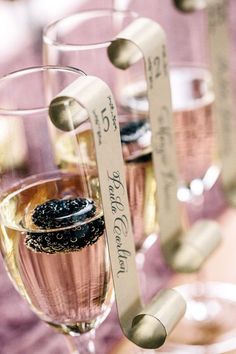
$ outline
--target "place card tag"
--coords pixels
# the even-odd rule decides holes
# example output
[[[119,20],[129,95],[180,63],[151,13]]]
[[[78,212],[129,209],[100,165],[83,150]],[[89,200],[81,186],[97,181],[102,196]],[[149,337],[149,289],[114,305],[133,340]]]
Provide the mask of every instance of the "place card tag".
[[[140,296],[135,258],[135,249],[129,208],[124,165],[116,106],[113,96],[108,86],[101,80],[92,76],[85,76],[79,78],[65,89],[51,101],[49,112],[51,120],[56,127],[66,131],[74,130],[86,120],[90,118],[94,139],[101,195],[106,229],[107,239],[115,291],[118,314],[123,332],[133,342],[143,348],[157,348],[163,344],[167,336],[179,321],[185,312],[185,302],[179,293],[171,289],[162,291],[147,308],[143,307]]]
[[[206,7],[206,1],[208,0],[173,0],[174,3],[176,7],[180,10],[184,12],[190,12],[203,9]]]
[[[218,146],[222,169],[221,173],[222,177],[223,186],[226,196],[231,203],[236,207],[236,127],[234,123],[235,117],[234,115],[233,102],[232,83],[230,69],[230,47],[228,21],[228,10],[229,2],[225,0],[208,0],[207,3],[208,27],[209,38],[210,60],[211,69],[213,80],[215,99],[213,106],[214,111],[213,111],[216,121],[217,134],[218,142]]]
[[[144,62],[144,67],[147,84],[147,96],[149,104],[149,117],[152,134],[152,153],[154,169],[157,186],[159,225],[160,223],[160,238],[163,251],[167,261],[174,269],[178,271],[189,272],[196,271],[213,251],[221,239],[219,227],[216,223],[210,220],[205,220],[199,221],[201,227],[197,226],[197,230],[204,231],[205,237],[200,248],[196,248],[192,234],[195,233],[195,227],[185,234],[182,228],[181,217],[179,203],[177,197],[178,180],[175,143],[174,134],[174,127],[170,85],[165,33],[158,23],[148,18],[138,18],[117,35],[108,48],[108,55],[112,63],[117,67],[124,70],[139,60],[143,58]],[[182,251],[186,249],[186,243],[192,251],[191,256],[195,255],[199,262],[188,257],[188,252]],[[209,250],[208,254],[205,253],[205,248]]]
[[[213,106],[213,115],[215,118],[217,133],[219,157],[220,157],[222,182],[226,197],[232,205],[236,206],[236,165],[235,161],[236,151],[236,127],[234,123],[234,111],[233,100],[232,83],[230,69],[230,47],[228,21],[228,13],[229,1],[225,0],[176,0],[174,2],[177,8],[185,12],[194,11],[205,8],[207,13],[209,44],[210,66],[213,82],[215,98]]]

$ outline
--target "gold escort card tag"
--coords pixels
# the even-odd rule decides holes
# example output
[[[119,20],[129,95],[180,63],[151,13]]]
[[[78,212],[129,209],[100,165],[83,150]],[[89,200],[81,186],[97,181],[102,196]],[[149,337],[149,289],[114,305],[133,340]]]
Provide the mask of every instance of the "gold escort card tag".
[[[206,1],[208,0],[174,0],[174,3],[178,9],[184,12],[192,12],[192,11],[204,9],[206,6]]]
[[[75,129],[86,120],[90,118],[94,139],[100,187],[108,245],[119,318],[123,332],[130,340],[141,347],[154,349],[159,347],[164,343],[166,338],[185,313],[185,302],[180,294],[172,289],[162,290],[147,307],[143,307],[140,296],[135,258],[135,250],[126,185],[126,179],[120,137],[119,123],[114,98],[108,86],[101,80],[92,76],[85,76],[79,78],[53,99],[50,105],[49,114],[52,121],[58,128],[68,131]]]
[[[112,63],[119,68],[125,69],[135,63],[143,57],[147,84],[147,96],[149,103],[149,117],[152,133],[152,145],[154,170],[157,184],[158,207],[161,245],[167,261],[175,270],[182,272],[192,272],[198,270],[204,262],[217,246],[221,239],[221,233],[217,223],[210,220],[203,220],[199,221],[185,234],[182,227],[179,203],[177,197],[177,188],[178,180],[177,176],[176,155],[173,127],[173,117],[171,100],[171,96],[165,34],[159,24],[147,18],[138,18],[125,29],[113,40],[108,49],[108,55]]]
[[[211,72],[213,77],[215,100],[213,106],[216,123],[219,153],[222,170],[221,172],[224,191],[227,198],[232,205],[236,206],[236,127],[234,123],[234,114],[233,99],[232,84],[230,76],[230,47],[228,21],[228,14],[229,0],[192,0],[188,1],[180,0],[175,2],[176,6],[182,11],[186,11],[186,4],[192,2],[191,11],[197,10],[201,8],[206,8],[208,21],[209,48]],[[199,6],[200,1],[202,6]]]
[[[215,101],[213,106],[216,119],[218,142],[218,146],[222,169],[222,179],[224,191],[227,198],[232,205],[236,206],[236,128],[234,120],[233,97],[230,74],[230,52],[229,31],[227,17],[229,4],[228,0],[208,0],[207,4],[209,40],[210,53],[211,71],[213,76],[213,80],[215,97]]]

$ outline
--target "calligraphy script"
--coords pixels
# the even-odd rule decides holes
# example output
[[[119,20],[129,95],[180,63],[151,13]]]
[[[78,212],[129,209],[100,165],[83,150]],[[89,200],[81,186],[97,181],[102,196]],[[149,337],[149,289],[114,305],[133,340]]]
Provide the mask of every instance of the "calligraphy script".
[[[209,21],[209,26],[211,31],[214,32],[216,31],[217,27],[222,25],[223,24],[224,24],[227,19],[227,13],[225,5],[223,1],[220,2],[211,4],[208,8],[209,17],[208,15]]]
[[[160,55],[149,56],[146,61],[147,74],[147,78],[149,86],[149,89],[152,90],[154,89],[154,81],[163,75],[167,77],[168,72],[168,68],[167,59],[166,48],[164,44],[161,49],[161,51]]]
[[[222,130],[222,134],[224,134],[224,154],[230,153],[232,146],[232,142],[229,136],[232,128],[231,123],[231,114],[230,103],[230,86],[229,71],[228,62],[224,56],[216,57],[216,82],[218,93],[218,97],[221,97],[215,101],[215,103],[222,118],[221,120],[223,129]]]
[[[129,229],[128,219],[125,212],[126,212],[124,203],[121,196],[124,196],[124,190],[125,192],[124,186],[121,180],[121,176],[119,171],[114,171],[111,175],[107,171],[109,194],[112,214],[114,215],[113,224],[113,233],[116,244],[119,267],[117,274],[118,278],[123,274],[128,272],[128,259],[131,255],[131,252],[124,247],[125,238],[127,237]]]
[[[94,117],[94,121],[96,126],[95,132],[97,136],[99,146],[103,144],[103,134],[104,134],[110,131],[111,127],[112,124],[113,128],[113,131],[116,131],[118,126],[115,105],[113,98],[110,94],[108,97],[107,95],[107,104],[103,106],[101,110],[95,110],[95,108],[92,112]]]
[[[172,158],[171,152],[174,143],[172,135],[170,119],[171,119],[170,113],[167,107],[163,106],[161,110],[160,114],[158,118],[158,128],[155,133],[155,136],[153,144],[156,155],[157,153],[160,157],[159,167],[162,178],[159,182],[160,184],[162,181],[162,191],[164,195],[163,199],[165,203],[165,212],[170,212],[172,208],[171,197],[172,199],[172,190],[176,185],[176,175],[174,167],[172,168],[170,167],[174,164],[170,163]]]
[[[222,136],[223,143],[221,149],[224,155],[231,154],[233,147],[233,143],[231,133],[232,128],[231,121],[232,116],[231,87],[230,71],[228,53],[229,49],[228,38],[227,13],[227,6],[224,1],[218,2],[211,4],[208,9],[208,17],[210,41],[212,69],[215,82],[215,107],[220,119],[220,133]]]

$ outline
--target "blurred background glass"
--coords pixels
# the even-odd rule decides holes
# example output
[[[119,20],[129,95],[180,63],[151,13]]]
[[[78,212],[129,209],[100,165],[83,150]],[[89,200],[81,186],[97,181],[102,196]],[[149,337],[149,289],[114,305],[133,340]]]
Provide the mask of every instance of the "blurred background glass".
[[[0,0],[0,52],[3,53],[0,57],[0,74],[28,66],[33,65],[41,64],[42,60],[41,50],[42,34],[42,28],[48,23],[66,15],[71,14],[76,11],[97,7],[109,7],[112,1],[108,0],[96,0],[92,1],[86,0],[49,0],[51,1],[44,0],[40,1],[34,0]]]
[[[92,167],[89,172],[81,160],[73,172],[65,166],[63,170],[59,169],[55,162],[55,148],[49,130],[53,131],[58,129],[49,120],[48,109],[51,99],[71,83],[85,74],[73,68],[44,67],[40,66],[14,72],[0,79],[0,120],[5,122],[8,135],[7,143],[1,147],[1,154],[4,158],[1,164],[0,199],[0,211],[1,227],[0,248],[7,271],[15,287],[39,318],[63,334],[72,346],[71,353],[95,353],[92,338],[86,343],[87,336],[95,330],[108,314],[113,300],[112,279],[105,233],[105,226],[101,204],[97,169]],[[31,82],[30,93],[25,94],[26,89]],[[19,159],[16,150],[21,154],[24,158]],[[24,154],[20,148],[24,146]],[[17,148],[12,148],[16,142]],[[77,143],[77,150],[81,147]]]
[[[180,177],[180,187],[177,195],[181,201],[187,202],[188,219],[190,223],[200,217],[209,216],[217,219],[225,206],[224,196],[221,190],[220,181],[220,162],[218,158],[215,121],[212,108],[214,100],[214,94],[210,69],[206,10],[185,14],[176,9],[172,1],[145,1],[145,7],[135,0],[121,2],[113,0],[114,7],[134,10],[143,16],[150,17],[161,24],[167,35],[167,42],[170,65],[171,80],[175,125],[178,164]],[[165,351],[172,353],[179,352],[184,353],[195,352],[224,353],[235,348],[235,327],[232,320],[236,314],[235,282],[225,284],[228,279],[227,270],[223,276],[218,265],[215,270],[215,274],[208,273],[218,256],[223,254],[227,243],[234,241],[231,233],[231,240],[224,234],[222,245],[212,258],[204,265],[203,270],[199,275],[197,281],[190,277],[176,276],[176,282],[180,285],[179,289],[185,296],[189,306],[184,320],[176,329],[171,337],[172,343]],[[132,91],[133,99],[126,100],[128,109],[147,111],[145,89],[142,95],[142,86],[135,83],[137,92],[135,96]],[[221,265],[230,271],[232,264],[221,260]],[[229,5],[229,16],[231,12],[232,1]],[[232,78],[235,71],[235,61],[234,56],[234,70],[232,70]],[[173,342],[179,343],[174,347]],[[218,279],[216,283],[210,281]],[[234,26],[232,21],[230,27]]]
[[[132,10],[140,14],[158,21],[166,33],[168,54],[170,66],[170,74],[174,115],[178,166],[180,181],[178,196],[181,201],[198,202],[206,190],[210,190],[215,183],[219,175],[218,159],[216,146],[214,122],[212,114],[212,104],[214,100],[214,95],[212,89],[212,79],[209,70],[207,40],[207,29],[205,12],[201,11],[186,15],[176,10],[172,1],[157,1],[147,0],[144,7],[138,0],[129,0],[125,1],[113,0],[114,7]],[[133,89],[129,86],[121,99],[125,107],[143,114],[148,111],[145,88],[140,79],[133,83]]]

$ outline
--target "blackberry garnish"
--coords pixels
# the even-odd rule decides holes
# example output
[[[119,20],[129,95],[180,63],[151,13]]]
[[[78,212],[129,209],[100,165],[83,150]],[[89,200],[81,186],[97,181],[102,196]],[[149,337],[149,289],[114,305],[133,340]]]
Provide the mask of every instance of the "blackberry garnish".
[[[25,243],[27,247],[36,252],[52,253],[77,251],[90,245],[94,244],[103,233],[105,228],[103,216],[91,221],[89,219],[95,215],[96,207],[93,201],[85,198],[78,198],[74,199],[66,199],[60,200],[54,199],[37,206],[34,210],[32,217],[34,224],[41,228],[46,229],[54,228],[54,229],[73,225],[75,223],[88,220],[88,222],[68,229],[50,232],[28,232],[25,239]]]
[[[124,143],[128,144],[136,141],[143,136],[146,132],[150,131],[150,127],[149,123],[145,120],[140,120],[138,121],[133,121],[129,122],[122,126],[120,130],[121,142]]]
[[[61,199],[63,200],[53,199],[48,201],[36,207],[32,216],[33,223],[41,228],[47,229],[51,228],[66,227],[72,225],[77,222],[82,221],[86,219],[95,215],[96,208],[93,201],[89,199],[81,198],[76,198],[74,199]]]

